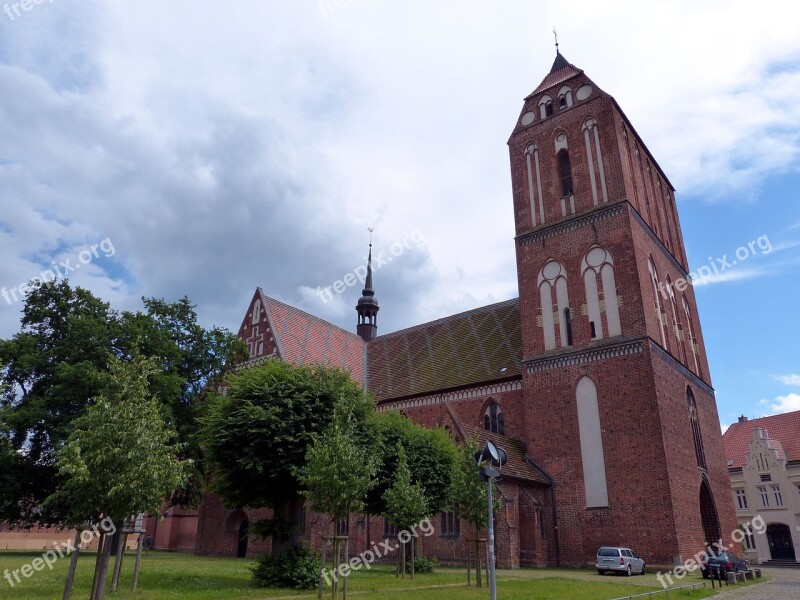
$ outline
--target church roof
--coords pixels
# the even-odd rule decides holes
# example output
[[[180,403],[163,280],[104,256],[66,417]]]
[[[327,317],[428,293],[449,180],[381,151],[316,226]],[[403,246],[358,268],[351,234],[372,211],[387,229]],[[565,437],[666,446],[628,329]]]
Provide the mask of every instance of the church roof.
[[[526,99],[527,99],[549,88],[557,85],[569,79],[575,75],[582,73],[582,70],[576,67],[567,61],[559,51],[549,73],[542,81],[539,85]]]
[[[279,356],[283,359],[296,364],[317,363],[340,367],[350,371],[354,379],[363,384],[364,379],[364,342],[359,336],[324,320],[268,296],[264,296],[263,300],[278,349]]]
[[[523,442],[517,439],[494,433],[478,427],[462,425],[466,438],[474,438],[478,440],[478,445],[482,448],[486,445],[487,441],[491,441],[497,446],[505,450],[508,456],[507,464],[501,470],[503,476],[540,483],[547,485],[551,483],[550,478],[526,458],[526,448]]]
[[[790,461],[800,460],[800,411],[799,411],[738,422],[731,425],[723,436],[723,445],[729,468],[738,468],[744,466],[753,430],[759,428],[766,431],[771,442],[771,447],[778,449],[778,458],[784,458]]]
[[[368,344],[368,388],[379,402],[521,376],[521,336],[518,298],[490,305],[378,337]]]

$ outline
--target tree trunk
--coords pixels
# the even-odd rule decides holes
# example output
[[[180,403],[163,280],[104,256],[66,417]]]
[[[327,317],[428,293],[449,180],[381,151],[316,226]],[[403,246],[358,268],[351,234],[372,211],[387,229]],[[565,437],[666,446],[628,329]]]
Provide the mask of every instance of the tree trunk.
[[[97,583],[101,565],[103,550],[105,543],[106,532],[102,531],[98,539],[97,553],[93,577],[92,588],[90,596],[90,600],[94,600],[96,596]]]
[[[110,534],[105,534],[105,542],[103,547],[102,558],[100,565],[100,570],[98,576],[94,600],[102,600],[105,596],[105,587],[110,559],[111,550],[113,538],[121,533]]]
[[[117,545],[117,550],[116,557],[112,579],[112,592],[116,592],[122,572],[122,564],[124,559],[128,534],[122,532]]]
[[[405,576],[406,566],[406,544],[403,542],[401,542],[401,577],[403,580]]]
[[[81,532],[79,529],[76,534],[74,543],[75,549],[70,558],[70,563],[66,582],[62,598],[62,600],[69,600],[74,581],[75,574],[79,555],[80,541]]]
[[[133,579],[133,591],[136,592],[138,587],[138,583],[140,568],[141,559],[145,533],[140,531],[139,536],[137,543],[137,547],[136,560]]]
[[[344,541],[344,564],[349,564],[349,536],[347,536]],[[348,586],[349,576],[349,570],[347,576],[345,576],[343,584],[343,600],[347,599]]]
[[[336,599],[338,592],[338,575],[339,553],[339,542],[336,535],[334,535],[333,543],[333,547],[332,566],[333,570],[332,597],[333,600],[337,600]]]
[[[415,577],[415,544],[416,538],[412,537],[411,541],[410,550],[410,558],[411,562],[410,566],[411,574],[412,581]]]
[[[477,588],[482,588],[481,576],[481,572],[482,568],[481,564],[480,545],[480,539],[476,539],[476,584]]]

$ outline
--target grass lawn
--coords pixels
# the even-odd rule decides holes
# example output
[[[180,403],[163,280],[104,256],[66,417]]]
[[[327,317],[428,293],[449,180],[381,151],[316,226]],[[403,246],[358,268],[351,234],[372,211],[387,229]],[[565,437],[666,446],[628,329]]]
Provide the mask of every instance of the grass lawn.
[[[143,555],[139,592],[135,595],[131,592],[134,555],[130,553],[126,556],[120,590],[113,598],[148,600],[192,599],[205,600],[291,598],[314,599],[316,594],[289,590],[257,589],[249,586],[251,560],[202,557],[186,554],[151,552]],[[662,589],[654,574],[630,578],[598,575],[591,570],[555,569],[533,570],[498,571],[498,596],[505,600],[601,600]],[[349,582],[350,596],[367,598],[429,600],[488,597],[488,589],[466,588],[466,570],[440,568],[432,574],[397,580],[390,565],[376,565],[370,571],[362,570],[352,575]],[[69,560],[59,560],[52,571],[45,569],[12,588],[4,576],[4,571],[18,569],[39,555],[32,553],[0,552],[0,599],[19,600],[60,599]],[[95,557],[88,553],[80,558],[73,599],[88,598]],[[704,598],[712,595],[711,589],[678,596],[670,594],[671,598]],[[681,583],[693,583],[703,580],[698,576],[687,576]],[[323,597],[330,598],[329,590]]]

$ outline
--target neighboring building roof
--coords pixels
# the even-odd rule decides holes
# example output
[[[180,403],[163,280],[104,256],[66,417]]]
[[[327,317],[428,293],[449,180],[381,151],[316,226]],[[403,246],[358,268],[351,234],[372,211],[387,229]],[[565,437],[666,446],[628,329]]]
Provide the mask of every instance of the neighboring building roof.
[[[279,356],[283,359],[296,364],[319,363],[340,367],[349,370],[356,381],[364,383],[364,342],[359,336],[294,307],[264,295],[263,300],[278,349]]]
[[[517,377],[521,375],[521,359],[522,349],[518,298],[472,310],[378,337],[367,344],[368,390],[374,394],[378,402]]]
[[[584,72],[570,63],[558,52],[550,72],[548,74],[539,85],[526,99],[547,89],[561,83],[574,76]]]
[[[481,428],[463,425],[464,435],[469,438],[476,438],[481,449],[489,440],[507,452],[508,458],[506,465],[501,468],[502,476],[549,485],[550,481],[547,475],[534,466],[526,457],[526,448],[523,442],[517,439],[494,433]]]
[[[778,458],[790,460],[800,460],[800,411],[793,412],[750,420],[745,419],[731,425],[723,436],[723,444],[727,461],[730,468],[742,467],[745,463],[745,456],[748,452],[753,430],[759,428],[766,431],[770,440],[770,445],[778,451]]]

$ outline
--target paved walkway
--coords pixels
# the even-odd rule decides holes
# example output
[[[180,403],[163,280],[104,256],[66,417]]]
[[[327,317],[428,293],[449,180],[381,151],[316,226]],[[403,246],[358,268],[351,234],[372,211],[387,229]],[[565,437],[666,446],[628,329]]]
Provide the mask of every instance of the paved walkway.
[[[800,568],[789,569],[763,568],[763,575],[769,578],[769,582],[750,587],[745,587],[738,589],[729,588],[714,598],[720,598],[726,600],[800,600]]]

